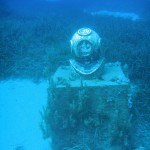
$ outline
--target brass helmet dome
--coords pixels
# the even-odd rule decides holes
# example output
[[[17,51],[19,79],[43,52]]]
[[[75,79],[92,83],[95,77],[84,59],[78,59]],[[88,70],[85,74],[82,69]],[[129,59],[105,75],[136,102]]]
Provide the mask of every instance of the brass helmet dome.
[[[71,52],[73,57],[70,61],[71,66],[78,72],[85,75],[91,74],[100,68],[101,65],[103,61],[102,60],[100,54],[101,53],[100,50],[101,39],[97,33],[89,28],[81,28],[74,34],[70,42],[71,42]]]
[[[75,57],[84,57],[92,55],[94,53],[98,53],[100,46],[101,39],[97,33],[89,28],[82,28],[78,30],[73,36],[71,40],[71,52],[74,53]]]

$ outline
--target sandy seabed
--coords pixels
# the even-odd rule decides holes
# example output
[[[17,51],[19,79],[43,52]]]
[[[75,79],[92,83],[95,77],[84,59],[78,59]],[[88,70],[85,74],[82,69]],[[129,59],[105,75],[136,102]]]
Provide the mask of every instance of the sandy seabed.
[[[41,130],[40,129],[40,123],[42,119],[40,115],[40,111],[42,110],[42,107],[46,105],[47,101],[47,92],[48,82],[44,81],[38,84],[33,83],[32,81],[26,80],[8,80],[6,81],[1,81],[0,84],[0,150],[50,150],[50,139],[46,140],[43,139]]]

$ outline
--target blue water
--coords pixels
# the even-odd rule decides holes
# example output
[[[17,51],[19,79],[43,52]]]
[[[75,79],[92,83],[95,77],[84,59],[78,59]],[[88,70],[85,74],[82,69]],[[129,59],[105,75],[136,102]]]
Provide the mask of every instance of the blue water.
[[[42,138],[41,130],[38,128],[40,120],[40,113],[37,112],[42,109],[41,105],[46,105],[47,95],[47,81],[50,76],[54,74],[57,68],[61,65],[69,65],[70,51],[70,40],[75,32],[82,27],[88,27],[96,31],[102,39],[101,49],[103,49],[105,53],[106,62],[113,62],[120,61],[122,65],[127,64],[129,67],[128,75],[131,83],[138,85],[141,92],[140,93],[133,104],[136,111],[136,117],[137,125],[135,131],[134,148],[142,147],[146,149],[150,147],[147,141],[150,139],[150,110],[149,112],[150,104],[149,98],[150,94],[150,40],[150,0],[72,0],[0,0],[0,81],[0,102],[1,106],[0,111],[0,118],[3,122],[0,126],[0,150],[43,150],[42,147],[46,150],[50,148],[46,145],[49,144],[50,140],[45,142]],[[35,120],[33,115],[27,119],[25,119],[26,115],[29,115],[34,110]],[[34,126],[36,126],[31,135],[29,130]],[[35,144],[37,142],[42,145],[37,148]],[[29,112],[25,111],[29,106]],[[31,99],[33,99],[33,103],[31,103]],[[21,115],[17,114],[21,111]],[[36,139],[36,131],[38,133]],[[32,104],[34,108],[32,111]],[[27,136],[30,136],[29,140]],[[41,102],[43,98],[43,103]],[[16,118],[14,117],[20,115]]]
[[[79,10],[88,9],[102,9],[114,11],[127,11],[134,12],[144,15],[142,16],[147,15],[149,14],[149,10],[150,4],[149,0],[131,0],[133,1],[127,0],[113,0],[112,2],[108,0],[87,0],[89,1],[81,0],[83,1],[77,0],[30,0],[32,1],[28,0],[27,1],[23,0],[21,1],[17,0],[1,0],[2,5],[4,5],[6,6],[8,11],[12,9],[15,10],[20,10],[24,9],[27,13],[28,12],[35,9],[35,10],[38,9],[43,11],[43,12],[47,10],[45,9],[55,9],[56,13],[59,9],[66,10],[70,10],[74,9],[75,11],[81,9]],[[49,13],[51,12],[50,10]]]

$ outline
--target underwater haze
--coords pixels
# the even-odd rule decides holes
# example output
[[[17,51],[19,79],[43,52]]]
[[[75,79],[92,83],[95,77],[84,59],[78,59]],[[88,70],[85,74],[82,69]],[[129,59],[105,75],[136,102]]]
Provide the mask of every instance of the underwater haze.
[[[44,138],[44,132],[41,128],[41,122],[45,122],[42,112],[46,106],[48,97],[48,93],[47,89],[50,83],[48,82],[59,66],[65,65],[69,65],[69,61],[71,54],[70,41],[74,33],[79,29],[85,27],[90,28],[100,35],[101,39],[101,48],[104,52],[106,63],[121,62],[122,66],[128,65],[128,77],[131,83],[136,85],[138,90],[137,95],[134,97],[133,108],[129,111],[134,112],[134,126],[132,130],[132,140],[130,150],[149,150],[150,146],[150,59],[150,0],[64,0],[0,0],[0,107],[0,150],[56,150],[54,145],[51,149],[51,136]],[[82,150],[82,148],[68,148],[62,150]]]

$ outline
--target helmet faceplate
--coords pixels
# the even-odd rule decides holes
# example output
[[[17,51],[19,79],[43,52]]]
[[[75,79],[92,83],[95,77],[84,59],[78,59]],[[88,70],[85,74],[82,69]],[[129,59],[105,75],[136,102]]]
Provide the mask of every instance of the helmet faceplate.
[[[88,28],[81,28],[74,34],[71,40],[71,52],[73,56],[73,57],[70,61],[71,66],[79,73],[85,75],[91,74],[93,73],[100,68],[101,64],[102,66],[103,59],[100,59],[100,47],[101,39],[98,34],[94,31]]]

